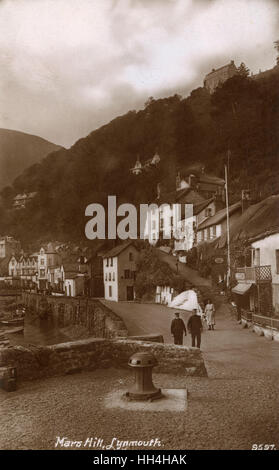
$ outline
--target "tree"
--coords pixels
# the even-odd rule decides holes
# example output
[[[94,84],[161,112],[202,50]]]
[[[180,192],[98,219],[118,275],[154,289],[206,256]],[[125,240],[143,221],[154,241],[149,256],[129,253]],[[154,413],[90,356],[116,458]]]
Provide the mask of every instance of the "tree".
[[[250,75],[250,71],[248,67],[246,66],[244,62],[243,61],[237,69],[238,70],[238,74],[242,76],[247,77]]]
[[[279,40],[278,40],[274,42],[274,48],[275,48],[277,52],[277,56],[276,61],[277,65],[279,65]]]

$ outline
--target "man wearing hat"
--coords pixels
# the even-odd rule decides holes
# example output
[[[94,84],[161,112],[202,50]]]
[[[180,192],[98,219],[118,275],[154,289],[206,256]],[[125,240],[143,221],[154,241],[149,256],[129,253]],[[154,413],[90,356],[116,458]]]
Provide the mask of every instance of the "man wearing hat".
[[[188,330],[190,333],[192,337],[192,347],[195,347],[196,342],[197,343],[196,347],[200,348],[201,338],[202,325],[201,318],[197,313],[197,309],[192,309],[192,314],[189,319],[187,325]]]
[[[175,317],[172,321],[171,326],[171,333],[174,337],[174,344],[179,345],[183,345],[183,333],[184,333],[186,337],[186,333],[187,335],[186,328],[184,322],[180,317],[179,319],[179,312],[175,312]]]

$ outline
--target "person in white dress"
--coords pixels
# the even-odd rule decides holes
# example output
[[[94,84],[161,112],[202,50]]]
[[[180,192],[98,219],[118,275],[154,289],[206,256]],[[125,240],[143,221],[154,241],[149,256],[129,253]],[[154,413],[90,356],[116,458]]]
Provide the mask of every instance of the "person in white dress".
[[[211,301],[211,299],[208,299],[205,306],[205,313],[206,321],[208,326],[208,330],[214,330],[215,322],[215,309],[214,305]]]

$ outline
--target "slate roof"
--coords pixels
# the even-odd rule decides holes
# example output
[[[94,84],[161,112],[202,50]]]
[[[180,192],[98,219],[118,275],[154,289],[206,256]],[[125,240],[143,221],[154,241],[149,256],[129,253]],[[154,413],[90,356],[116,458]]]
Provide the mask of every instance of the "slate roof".
[[[198,230],[201,230],[214,225],[218,224],[226,218],[226,208],[224,208],[211,217],[208,218],[204,221],[198,226]],[[241,208],[241,201],[239,201],[229,207],[229,215],[231,215],[235,212]]]
[[[250,206],[239,218],[232,226],[230,232],[230,239],[232,243],[241,240],[246,240],[253,241],[264,238],[275,233],[279,233],[279,194],[268,197],[258,203]],[[226,246],[226,236],[223,234],[217,242],[217,247],[222,248]]]
[[[119,254],[131,245],[135,248],[137,249],[133,244],[133,243],[130,239],[130,241],[120,244],[103,254],[103,258],[110,258],[118,256]]]

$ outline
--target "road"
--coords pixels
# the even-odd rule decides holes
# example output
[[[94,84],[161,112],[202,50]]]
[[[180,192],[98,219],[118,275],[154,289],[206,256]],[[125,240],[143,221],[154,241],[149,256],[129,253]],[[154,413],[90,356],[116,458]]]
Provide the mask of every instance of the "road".
[[[205,326],[202,336],[201,348],[206,362],[215,366],[220,363],[225,366],[233,364],[237,367],[252,370],[274,373],[279,370],[279,343],[274,341],[270,341],[263,337],[259,337],[250,330],[244,329],[232,318],[229,308],[225,301],[219,298],[218,306],[216,314],[216,327],[214,331],[208,331]],[[119,302],[103,301],[103,303],[123,319],[128,329],[129,335],[139,335],[159,333],[163,335],[165,343],[173,343],[173,338],[170,333],[170,325],[174,315],[175,310],[162,305],[152,304],[146,304],[127,302]],[[191,312],[184,311],[180,311],[180,315],[186,324]],[[184,340],[184,344],[190,346],[191,344],[191,338],[189,334]]]
[[[211,288],[211,280],[204,278],[199,275],[197,271],[191,268],[184,263],[178,262],[178,273],[184,277],[189,282],[196,287],[204,286],[205,287]],[[157,254],[161,260],[167,263],[173,270],[175,273],[177,270],[177,258],[164,252],[157,248]]]

